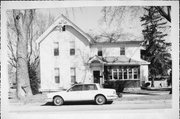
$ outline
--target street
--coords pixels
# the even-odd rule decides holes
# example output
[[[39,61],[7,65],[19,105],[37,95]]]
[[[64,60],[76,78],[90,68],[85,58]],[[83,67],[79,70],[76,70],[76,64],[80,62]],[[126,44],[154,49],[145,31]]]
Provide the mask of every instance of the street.
[[[164,109],[171,108],[171,102],[169,101],[155,101],[139,102],[133,103],[130,101],[128,102],[127,100],[126,102],[114,101],[113,104],[97,105],[93,103],[67,103],[61,106],[54,106],[54,105],[50,103],[44,104],[39,103],[35,104],[30,104],[17,106],[15,105],[10,106],[10,112],[15,113],[49,113],[53,113],[57,112],[60,113],[78,111],[86,112],[87,111],[98,111],[121,110],[138,109]]]
[[[126,117],[131,118],[135,117],[133,115],[137,116],[138,117],[142,116],[142,114],[154,116],[159,116],[163,115],[160,113],[164,113],[167,114],[166,118],[171,108],[171,101],[166,100],[166,101],[155,101],[150,100],[152,101],[138,102],[126,101],[122,102],[118,101],[114,101],[113,104],[97,105],[96,105],[92,103],[68,103],[64,105],[60,106],[54,106],[51,104],[47,104],[39,103],[22,105],[13,104],[9,106],[9,119],[13,118],[14,119],[16,117],[17,119],[30,118],[39,118],[37,119],[46,118],[57,118],[55,117],[59,116],[62,118],[75,118],[79,119],[85,117],[89,118],[98,117],[106,119],[107,118],[111,118],[111,114],[113,118]],[[150,119],[149,117],[146,119]]]

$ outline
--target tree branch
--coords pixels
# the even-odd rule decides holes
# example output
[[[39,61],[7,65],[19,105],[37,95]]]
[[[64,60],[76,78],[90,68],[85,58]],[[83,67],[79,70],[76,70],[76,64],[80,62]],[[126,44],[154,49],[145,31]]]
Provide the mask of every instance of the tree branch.
[[[170,8],[169,6],[167,9],[168,13],[165,12],[164,9],[159,6],[154,7],[157,9],[160,14],[170,22],[171,22]]]

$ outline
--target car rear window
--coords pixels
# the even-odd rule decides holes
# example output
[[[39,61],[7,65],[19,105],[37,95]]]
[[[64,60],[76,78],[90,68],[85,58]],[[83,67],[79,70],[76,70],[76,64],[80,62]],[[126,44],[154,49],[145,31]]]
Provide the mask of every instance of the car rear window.
[[[89,85],[84,85],[83,91],[84,90],[97,90],[97,89],[96,85],[92,84],[87,84]]]

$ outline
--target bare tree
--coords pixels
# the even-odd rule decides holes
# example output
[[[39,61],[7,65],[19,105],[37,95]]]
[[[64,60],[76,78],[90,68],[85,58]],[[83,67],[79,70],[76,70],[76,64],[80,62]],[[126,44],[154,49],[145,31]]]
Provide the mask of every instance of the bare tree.
[[[27,38],[26,41],[26,50],[27,55],[26,55],[28,67],[28,71],[30,80],[31,88],[33,89],[35,88],[31,85],[35,86],[39,79],[38,75],[39,71],[38,66],[39,68],[39,53],[36,48],[36,45],[35,40],[44,32],[46,28],[52,24],[54,20],[54,17],[50,14],[49,13],[48,17],[40,13],[38,15],[38,12],[34,10],[30,10],[32,11],[32,17],[29,17],[31,21],[27,27],[26,33],[27,33],[25,37]],[[24,25],[26,24],[21,24],[25,21],[19,21],[18,26],[17,25],[17,18],[19,17],[18,15],[16,19],[15,11],[13,10],[11,10],[7,12],[8,19],[7,23],[8,33],[7,31],[8,39],[8,44],[9,54],[8,52],[9,59],[8,61],[10,65],[8,66],[15,68],[16,73],[17,75],[17,69],[18,53],[17,53],[19,49],[18,50],[18,46],[20,42],[20,38],[24,38],[24,36],[22,37],[23,33],[19,33],[23,31],[18,31],[17,33],[17,30],[23,30],[19,28],[23,28],[26,26],[21,26],[19,25]],[[16,83],[18,86],[18,79],[16,74]],[[23,16],[22,18],[24,19],[24,14],[21,15]],[[37,77],[35,78],[34,74],[35,75],[36,73]],[[24,12],[23,9],[22,11],[18,11],[20,12]],[[36,93],[37,91],[37,85],[36,87]],[[22,13],[18,13],[19,15]],[[33,90],[32,90],[33,92],[35,91]],[[16,25],[15,23],[16,20]],[[32,73],[34,72],[35,74]]]
[[[28,44],[29,36],[30,26],[33,20],[33,16],[34,10],[13,10],[13,14],[15,29],[16,29],[17,41],[17,55],[16,53],[17,59],[17,67],[16,71],[17,79],[17,95],[20,100],[23,100],[28,96],[32,95],[32,90],[31,90],[29,77],[28,70]]]

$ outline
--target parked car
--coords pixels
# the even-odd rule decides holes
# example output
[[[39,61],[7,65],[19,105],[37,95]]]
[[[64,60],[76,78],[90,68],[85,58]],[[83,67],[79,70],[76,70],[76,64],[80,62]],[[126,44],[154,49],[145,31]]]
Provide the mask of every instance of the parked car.
[[[64,102],[73,101],[93,101],[97,103],[95,104],[101,105],[107,103],[112,103],[114,99],[116,99],[118,97],[115,90],[113,89],[106,89],[102,88],[99,84],[93,83],[91,84],[76,84],[72,86],[72,87],[65,91],[56,92],[52,93],[48,93],[47,96],[47,102],[53,102],[55,106],[63,105]]]

